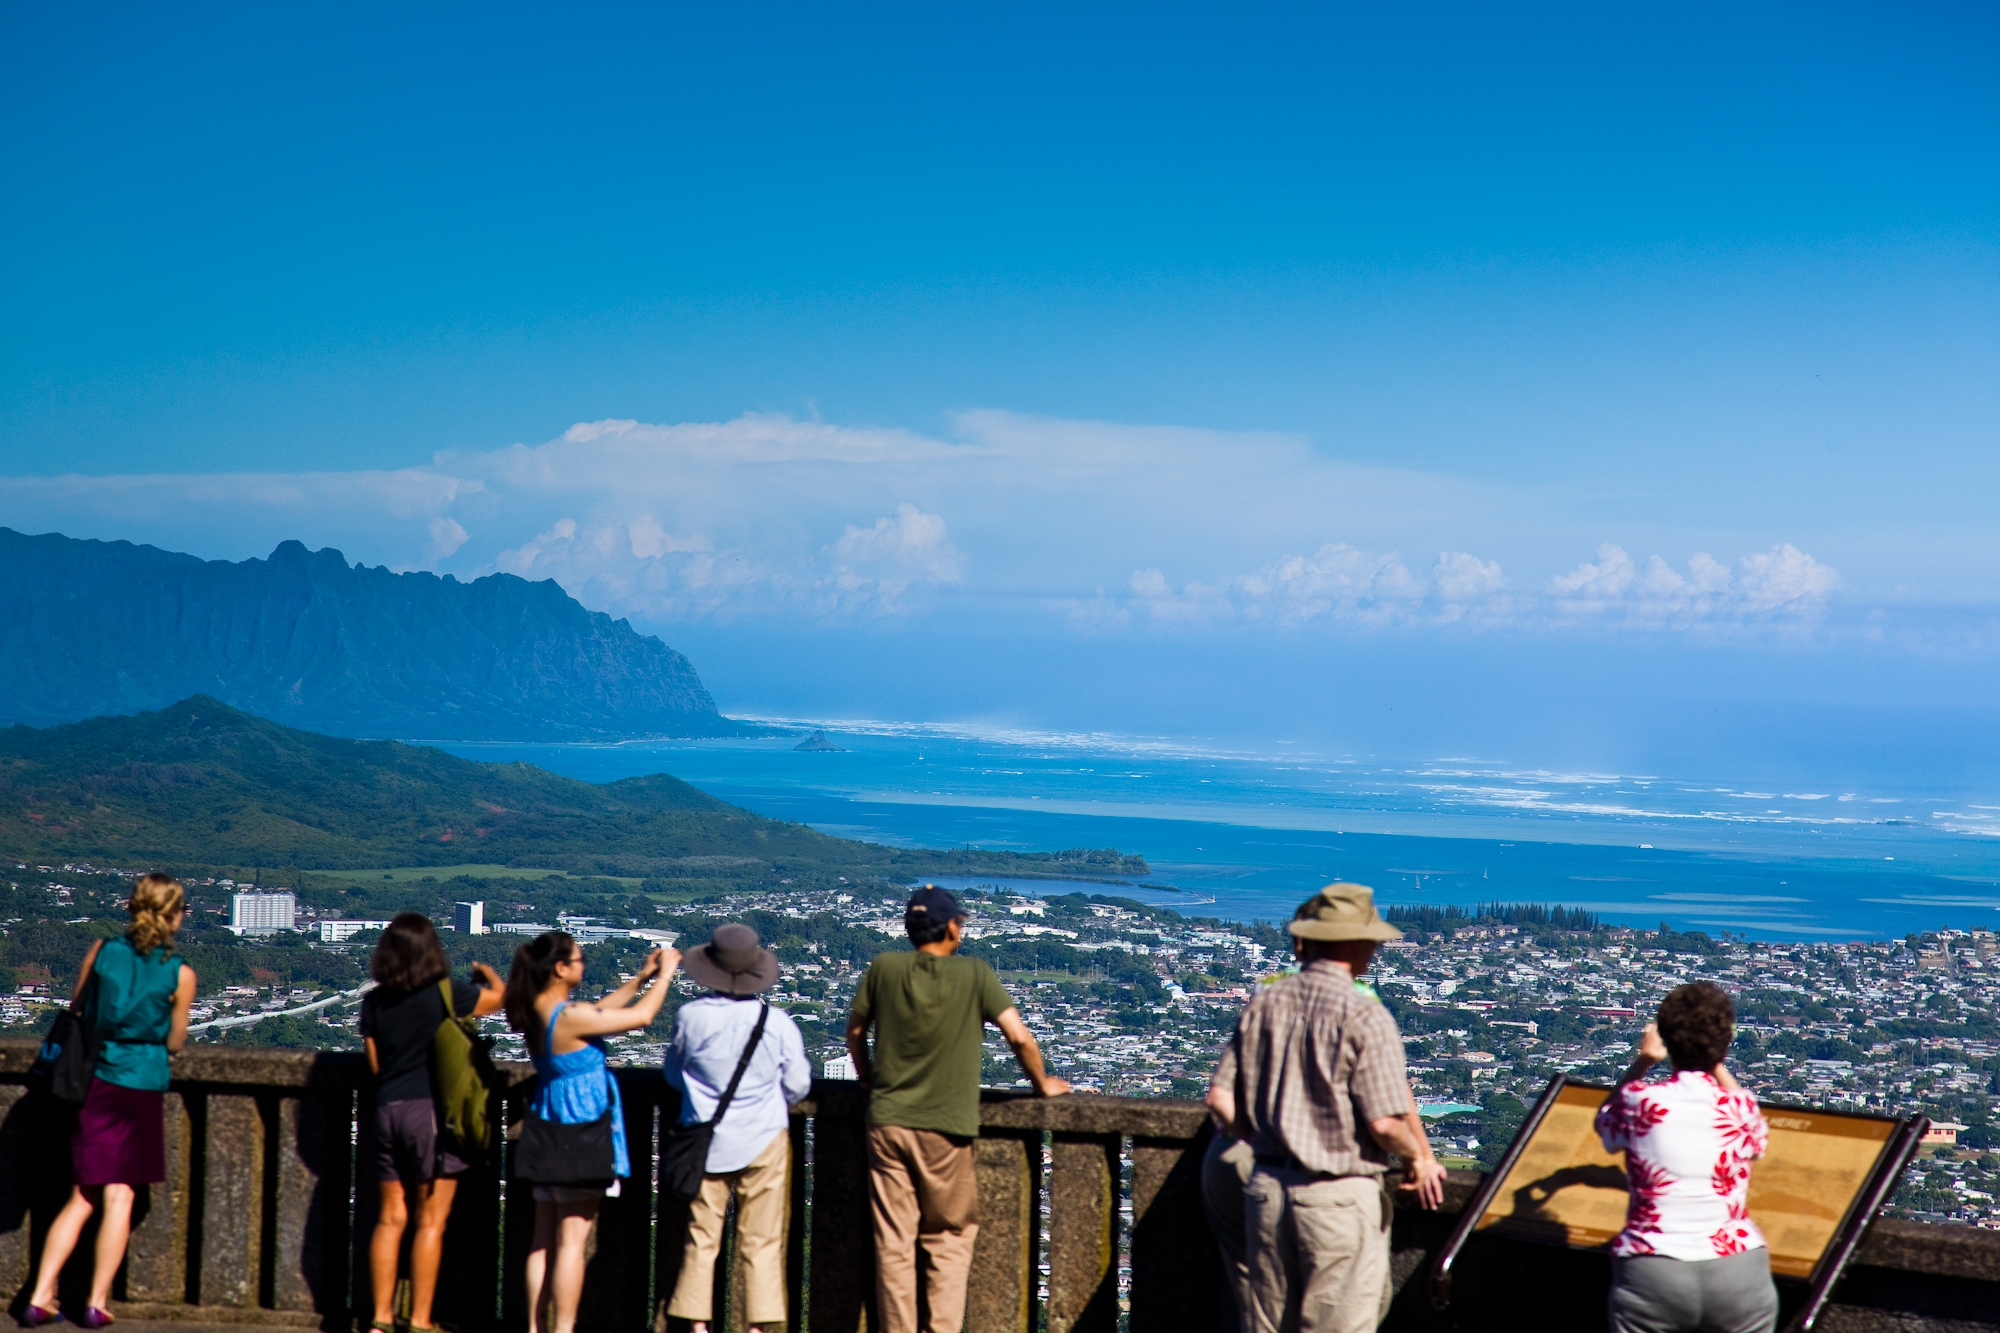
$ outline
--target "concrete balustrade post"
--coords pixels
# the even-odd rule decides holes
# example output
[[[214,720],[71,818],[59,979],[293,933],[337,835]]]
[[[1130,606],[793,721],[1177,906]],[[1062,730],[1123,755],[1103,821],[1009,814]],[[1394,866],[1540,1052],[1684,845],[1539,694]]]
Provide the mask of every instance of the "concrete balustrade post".
[[[501,1328],[504,1333],[522,1333],[528,1325],[524,1275],[526,1260],[533,1242],[536,1208],[531,1185],[512,1178],[512,1160],[518,1144],[514,1139],[504,1142],[503,1166],[504,1172],[503,1238],[501,1272]],[[506,1123],[514,1133],[528,1113],[534,1085],[530,1080],[516,1086],[506,1097]]]
[[[265,1123],[256,1096],[225,1093],[207,1096],[202,1146],[203,1184],[201,1204],[200,1303],[251,1308],[259,1304],[263,1232]]]
[[[272,1278],[272,1304],[275,1309],[344,1314],[349,1286],[349,1254],[352,1241],[348,1204],[354,1173],[352,1134],[355,1098],[350,1091],[315,1092],[280,1100],[277,1114],[276,1252]]]
[[[38,1192],[37,1169],[54,1149],[45,1127],[39,1123],[38,1108],[27,1099],[27,1089],[19,1084],[0,1085],[0,1289],[15,1291],[27,1283],[34,1259],[30,1220]]]
[[[984,1132],[975,1145],[975,1168],[978,1185],[980,1228],[974,1251],[968,1295],[967,1322],[968,1333],[1027,1333],[1034,1328],[1036,1286],[1035,1260],[1040,1232],[1038,1207],[1043,1135],[1037,1131],[996,1130]]]
[[[787,1240],[785,1252],[786,1274],[786,1304],[789,1326],[796,1329],[804,1326],[806,1319],[806,1219],[808,1215],[807,1182],[810,1174],[806,1117],[796,1115],[790,1118],[788,1129],[791,1168],[788,1186]]]
[[[499,1167],[497,1161],[478,1162],[458,1177],[453,1208],[447,1225],[433,1314],[436,1324],[465,1333],[491,1333],[498,1320],[498,1297],[503,1276],[503,1247],[496,1243],[502,1228]],[[498,1092],[492,1096],[488,1114],[496,1119],[502,1114],[503,1098]]]
[[[1207,1127],[1194,1138],[1135,1138],[1132,1142],[1130,1323],[1137,1333],[1186,1328],[1220,1328],[1226,1303],[1220,1299],[1224,1279],[1219,1254],[1201,1208],[1200,1169],[1210,1135]]]
[[[1053,1136],[1050,1187],[1048,1333],[1112,1333],[1118,1321],[1116,1282],[1116,1190],[1119,1172],[1119,1135],[1056,1131]]]
[[[603,1201],[595,1230],[595,1251],[588,1267],[578,1324],[583,1333],[624,1333],[647,1326],[651,1317],[649,1294],[653,1238],[655,1119],[665,1080],[655,1070],[617,1070],[632,1174],[621,1183],[618,1197]]]
[[[189,1217],[192,1204],[191,1171],[193,1124],[183,1095],[171,1090],[164,1096],[163,1114],[167,1181],[142,1188],[135,1209],[135,1223],[128,1249],[123,1296],[126,1301],[153,1304],[179,1304],[187,1299]]]
[[[867,1090],[858,1083],[816,1082],[810,1112],[816,1114],[813,1151],[812,1247],[807,1278],[813,1333],[858,1333],[873,1326],[874,1282],[874,1245],[867,1162],[866,1122]]]

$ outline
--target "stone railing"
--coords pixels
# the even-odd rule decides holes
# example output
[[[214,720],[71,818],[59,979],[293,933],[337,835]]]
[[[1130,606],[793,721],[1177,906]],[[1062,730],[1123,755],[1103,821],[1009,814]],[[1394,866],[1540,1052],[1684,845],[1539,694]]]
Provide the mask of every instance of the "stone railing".
[[[366,1256],[377,1191],[357,1174],[357,1115],[365,1109],[367,1077],[360,1056],[196,1047],[176,1057],[167,1114],[169,1182],[145,1192],[113,1308],[125,1317],[350,1329],[368,1312]],[[977,1154],[981,1217],[968,1309],[968,1333],[1112,1333],[1128,1318],[1132,1333],[1220,1328],[1221,1274],[1199,1205],[1198,1168],[1209,1129],[1196,1103],[1076,1096],[1045,1101],[989,1092]],[[826,1333],[866,1333],[872,1285],[862,1089],[824,1080],[793,1116],[787,1280],[797,1324]],[[1478,1183],[1474,1173],[1454,1173],[1442,1213],[1398,1206],[1394,1234],[1397,1295],[1387,1329],[1599,1329],[1608,1268],[1604,1257],[1478,1237],[1457,1261],[1453,1306],[1440,1312],[1429,1302],[1427,1260]],[[2000,1235],[1973,1229],[1880,1221],[1818,1326],[1821,1330],[2000,1330]],[[534,1205],[491,1171],[462,1181],[447,1236],[436,1318],[459,1333],[524,1329],[520,1276]],[[650,1329],[678,1273],[686,1215],[642,1171],[600,1214],[580,1321],[584,1333]],[[21,1303],[43,1232],[67,1190],[67,1139],[23,1083],[33,1045],[0,1041],[0,1279]],[[676,1110],[675,1096],[655,1070],[619,1070],[634,1161],[647,1163]],[[87,1242],[64,1275],[65,1294],[80,1299],[88,1278]],[[518,1116],[528,1068],[508,1065],[504,1112]],[[726,1248],[717,1292],[741,1291]]]

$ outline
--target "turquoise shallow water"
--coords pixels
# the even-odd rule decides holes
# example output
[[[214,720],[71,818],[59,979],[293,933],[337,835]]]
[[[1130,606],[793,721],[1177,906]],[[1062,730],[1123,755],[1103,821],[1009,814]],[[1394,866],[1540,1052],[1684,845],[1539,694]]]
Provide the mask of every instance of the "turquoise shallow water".
[[[1739,786],[1668,776],[1522,771],[1463,757],[1397,765],[1305,753],[1237,753],[1170,741],[849,722],[829,726],[843,753],[795,752],[798,737],[582,745],[445,745],[470,759],[527,761],[590,782],[667,771],[729,802],[836,834],[896,845],[973,846],[1027,851],[1110,846],[1145,855],[1153,873],[1115,892],[1234,920],[1282,919],[1319,884],[1341,877],[1372,884],[1383,902],[1454,904],[1527,901],[1585,907],[1618,922],[1801,939],[1879,938],[1943,926],[1992,928],[2000,922],[2000,793]],[[1022,887],[1063,890],[1043,880]]]

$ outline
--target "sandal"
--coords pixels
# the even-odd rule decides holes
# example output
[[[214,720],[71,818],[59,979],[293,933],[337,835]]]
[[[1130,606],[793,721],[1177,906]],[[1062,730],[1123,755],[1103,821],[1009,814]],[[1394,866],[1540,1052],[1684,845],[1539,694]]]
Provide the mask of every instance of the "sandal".
[[[63,1322],[64,1317],[58,1309],[46,1309],[29,1302],[16,1321],[21,1327],[32,1328]]]
[[[79,1328],[96,1330],[105,1328],[115,1323],[115,1319],[109,1312],[94,1306],[89,1306],[83,1315],[79,1316],[75,1322]]]

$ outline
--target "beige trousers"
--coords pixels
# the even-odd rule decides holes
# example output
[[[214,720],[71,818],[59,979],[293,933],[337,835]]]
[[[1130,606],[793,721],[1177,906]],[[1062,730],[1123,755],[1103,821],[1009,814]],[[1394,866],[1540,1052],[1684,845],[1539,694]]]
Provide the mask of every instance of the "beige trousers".
[[[973,1142],[934,1131],[871,1125],[868,1132],[871,1193],[876,1254],[878,1308],[881,1333],[959,1333],[964,1321],[968,1276],[978,1229]]]
[[[1258,1163],[1246,1187],[1245,1213],[1248,1269],[1244,1333],[1372,1333],[1386,1312],[1390,1290],[1389,1218],[1380,1181],[1372,1176],[1317,1178],[1300,1171]]]
[[[700,1195],[691,1203],[688,1235],[677,1282],[667,1310],[669,1317],[706,1322],[713,1318],[713,1284],[729,1198],[735,1193],[737,1209],[736,1251],[747,1272],[747,1324],[756,1325],[780,1324],[787,1320],[785,1281],[785,1231],[790,1137],[781,1129],[750,1165],[734,1173],[705,1175]]]

